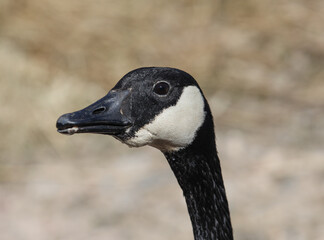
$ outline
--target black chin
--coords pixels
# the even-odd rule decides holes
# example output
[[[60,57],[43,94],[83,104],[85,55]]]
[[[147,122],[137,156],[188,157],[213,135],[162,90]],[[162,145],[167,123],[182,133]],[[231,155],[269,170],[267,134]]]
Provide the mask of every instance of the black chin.
[[[58,128],[57,131],[62,134],[71,135],[75,134],[76,133],[92,133],[110,135],[118,135],[124,132],[129,126],[122,126],[104,125],[96,125],[92,126],[76,126],[65,128]]]

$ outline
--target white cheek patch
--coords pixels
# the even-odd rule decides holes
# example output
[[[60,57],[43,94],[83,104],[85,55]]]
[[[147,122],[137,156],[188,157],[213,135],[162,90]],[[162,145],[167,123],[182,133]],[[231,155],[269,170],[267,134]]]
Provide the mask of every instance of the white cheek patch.
[[[184,88],[183,92],[175,106],[172,106],[163,110],[159,115],[157,115],[153,121],[139,129],[133,138],[126,141],[126,144],[137,147],[145,145],[150,145],[164,151],[176,151],[189,145],[195,138],[197,131],[203,123],[205,118],[204,103],[203,97],[199,89],[195,86],[189,86]]]

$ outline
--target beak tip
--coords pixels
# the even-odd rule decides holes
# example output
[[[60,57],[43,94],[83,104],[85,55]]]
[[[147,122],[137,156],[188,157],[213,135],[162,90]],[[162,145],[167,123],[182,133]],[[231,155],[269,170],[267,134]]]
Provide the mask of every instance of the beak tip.
[[[69,117],[69,114],[65,114],[61,116],[60,116],[57,121],[56,124],[57,131],[61,133],[62,129],[72,124],[72,123]]]

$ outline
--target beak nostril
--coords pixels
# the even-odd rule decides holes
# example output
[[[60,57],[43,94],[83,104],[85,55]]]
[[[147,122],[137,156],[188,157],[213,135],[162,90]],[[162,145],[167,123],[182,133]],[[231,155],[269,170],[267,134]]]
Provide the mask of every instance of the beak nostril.
[[[101,107],[100,107],[96,109],[91,113],[93,114],[98,114],[104,112],[106,109],[107,108],[103,106]]]

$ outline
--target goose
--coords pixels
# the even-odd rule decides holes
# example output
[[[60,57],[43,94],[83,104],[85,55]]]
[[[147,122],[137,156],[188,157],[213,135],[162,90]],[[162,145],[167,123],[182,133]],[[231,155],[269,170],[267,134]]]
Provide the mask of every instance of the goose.
[[[233,239],[233,235],[228,204],[221,171],[215,140],[213,119],[209,105],[201,89],[195,79],[187,73],[179,69],[163,67],[146,67],[136,69],[128,73],[102,98],[82,110],[62,115],[57,121],[56,126],[59,133],[71,135],[77,133],[93,133],[110,135],[131,147],[152,146],[158,149],[164,154],[183,192],[192,225],[195,240],[228,240]]]

